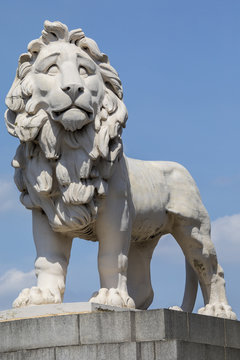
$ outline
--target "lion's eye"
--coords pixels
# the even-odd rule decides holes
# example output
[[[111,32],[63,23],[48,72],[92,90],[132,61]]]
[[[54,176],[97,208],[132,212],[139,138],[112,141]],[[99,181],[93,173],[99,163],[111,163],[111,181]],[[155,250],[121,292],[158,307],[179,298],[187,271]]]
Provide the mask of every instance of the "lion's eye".
[[[59,71],[57,65],[54,64],[52,65],[48,68],[46,73],[50,75],[56,75],[58,72]]]
[[[79,72],[81,76],[86,77],[89,75],[87,69],[85,67],[81,66],[79,66]]]

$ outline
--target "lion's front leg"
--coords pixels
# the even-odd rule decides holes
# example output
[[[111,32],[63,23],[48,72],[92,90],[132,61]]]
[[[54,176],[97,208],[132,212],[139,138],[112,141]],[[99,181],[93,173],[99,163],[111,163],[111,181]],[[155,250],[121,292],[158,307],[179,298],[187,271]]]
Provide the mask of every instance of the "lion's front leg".
[[[132,298],[128,295],[127,284],[127,278],[128,256],[131,238],[131,230],[132,216],[131,199],[124,187],[125,182],[118,177],[116,184],[119,188],[115,189],[115,182],[113,189],[109,191],[109,195],[104,201],[100,209],[96,225],[97,236],[99,241],[98,266],[99,271],[101,288],[98,292],[94,293],[90,301],[103,304],[122,307],[135,308],[135,304]]]
[[[33,210],[33,232],[37,255],[35,263],[35,270],[37,278],[37,286],[27,289],[22,290],[17,298],[13,303],[13,307],[21,307],[31,305],[37,305],[55,303],[60,303],[62,302],[65,289],[65,281],[72,243],[72,238],[62,234],[54,232],[49,225],[46,215],[38,210]]]
[[[116,232],[113,233],[109,232],[104,239],[102,236],[99,244],[98,265],[101,286],[100,290],[93,294],[92,298],[89,300],[92,302],[115,306],[131,308],[135,308],[135,304],[132,298],[129,296],[127,288],[127,274],[128,258],[126,248],[123,243],[129,243],[128,234],[121,234]],[[110,241],[112,245],[108,247]]]

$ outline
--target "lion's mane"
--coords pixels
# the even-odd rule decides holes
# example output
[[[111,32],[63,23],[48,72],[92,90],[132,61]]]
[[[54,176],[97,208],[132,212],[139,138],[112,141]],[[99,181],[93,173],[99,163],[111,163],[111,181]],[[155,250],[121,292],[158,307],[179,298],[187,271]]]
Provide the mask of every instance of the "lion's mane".
[[[93,40],[86,37],[81,29],[70,31],[63,23],[45,21],[41,37],[28,45],[28,53],[20,55],[16,77],[6,99],[8,109],[5,114],[7,128],[10,134],[21,140],[12,164],[15,169],[15,182],[21,193],[21,201],[28,209],[41,208],[46,214],[51,226],[55,231],[70,232],[75,236],[81,236],[87,239],[92,239],[94,231],[94,224],[98,208],[99,198],[106,196],[108,189],[108,181],[114,170],[114,166],[119,160],[122,155],[122,148],[121,133],[127,119],[127,111],[122,99],[123,94],[121,82],[115,69],[109,64],[108,57],[100,51],[97,45]],[[94,121],[81,129],[73,132],[65,130],[62,125],[53,121],[50,117],[39,105],[32,95],[31,69],[41,49],[54,41],[65,41],[76,45],[88,54],[99,68],[105,87],[105,94],[101,108]]]

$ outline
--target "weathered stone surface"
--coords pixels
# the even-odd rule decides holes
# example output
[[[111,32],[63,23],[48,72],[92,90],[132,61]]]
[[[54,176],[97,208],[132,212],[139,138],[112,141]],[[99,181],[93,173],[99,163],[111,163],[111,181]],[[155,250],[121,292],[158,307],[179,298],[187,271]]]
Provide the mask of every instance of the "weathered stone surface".
[[[155,360],[155,345],[153,341],[149,341],[151,342],[142,342],[138,344],[138,346],[137,351],[138,349],[137,355],[138,355],[137,359],[140,359],[145,360],[143,359],[150,360]]]
[[[174,338],[184,340],[188,338],[189,332],[189,323],[188,316],[191,315],[184,312],[178,311],[173,311],[165,309],[164,310],[164,317],[165,333],[165,337],[170,339]]]
[[[77,346],[61,347],[56,348],[56,360],[63,360],[67,359],[76,360],[104,360],[108,359],[115,360],[137,360],[137,349],[136,351],[137,343],[125,342],[127,343],[110,344],[86,345]]]
[[[194,343],[192,342],[176,341],[177,343],[177,360],[210,360],[225,360],[225,351],[224,347],[221,347],[203,344]]]
[[[230,348],[226,348],[226,360],[239,360],[240,358],[240,350],[238,349]]]
[[[188,314],[189,328],[189,340],[193,342],[200,343],[215,345],[221,346],[225,341],[224,326],[224,320],[219,318],[204,316],[200,316],[196,314]]]
[[[64,316],[60,316],[39,318],[18,320],[14,321],[0,322],[0,352],[24,349],[33,349],[66,345],[74,345],[79,343],[78,319],[78,315],[68,315]]]
[[[174,340],[163,340],[155,343],[155,349],[156,359],[171,360],[225,360],[225,351],[224,347],[221,347],[184,341]],[[233,360],[237,360],[237,358]]]
[[[131,342],[131,312],[129,311],[127,312],[103,312],[92,314],[85,314],[80,316],[80,343],[83,344],[110,343]]]
[[[68,359],[75,360],[97,360],[97,345],[84,345],[80,346],[76,346],[58,347],[56,349],[56,360],[64,360]]]
[[[137,344],[134,342],[130,342],[132,343],[124,343],[120,344],[119,351],[119,360],[133,360],[138,359],[137,354]]]
[[[107,305],[91,303],[92,302],[75,302],[73,303],[47,304],[48,305],[37,305],[29,306],[21,308],[14,308],[4,311],[0,311],[0,321],[17,319],[40,317],[54,315],[63,315],[77,313],[90,313],[98,311],[115,311],[115,312],[119,311],[123,312],[129,310],[126,308],[121,308]],[[135,309],[131,309],[131,311],[135,311]]]
[[[13,352],[4,353],[0,353],[0,360],[48,360],[56,360],[55,355],[54,348],[45,348],[47,349],[28,350],[24,350]]]
[[[230,347],[239,348],[240,350],[240,321],[235,321],[225,320],[225,326],[226,342],[226,346]]]
[[[140,342],[143,341],[151,341],[163,339],[165,338],[164,310],[165,309],[160,309],[162,310],[151,310],[147,311],[139,312],[135,314],[135,327],[136,341]]]
[[[74,360],[180,360],[240,360],[240,351],[239,322],[192,314],[182,313],[164,309],[138,312],[129,311],[111,311],[102,309],[92,313],[83,313],[17,320],[0,321],[0,360],[63,360],[67,359]]]
[[[157,359],[172,360],[176,360],[178,359],[177,355],[178,357],[177,341],[175,340],[169,340],[165,341],[160,341],[155,343],[155,354]]]

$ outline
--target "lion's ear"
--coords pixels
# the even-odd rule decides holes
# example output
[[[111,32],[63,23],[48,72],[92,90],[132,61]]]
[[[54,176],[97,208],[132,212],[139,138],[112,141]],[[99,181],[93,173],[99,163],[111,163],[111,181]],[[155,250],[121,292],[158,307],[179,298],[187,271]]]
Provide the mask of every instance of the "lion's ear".
[[[110,64],[108,56],[104,53],[102,53],[102,55],[103,61],[101,62],[108,64]]]
[[[12,111],[9,109],[7,110],[6,111],[4,116],[5,120],[5,123],[8,131],[11,136],[17,137],[16,131],[15,128],[15,124],[16,114]]]
[[[6,106],[10,109],[15,112],[18,112],[24,110],[25,104],[24,106],[24,102],[22,98],[22,93],[21,89],[20,80],[16,73],[16,76],[12,85],[6,97],[5,102]]]

